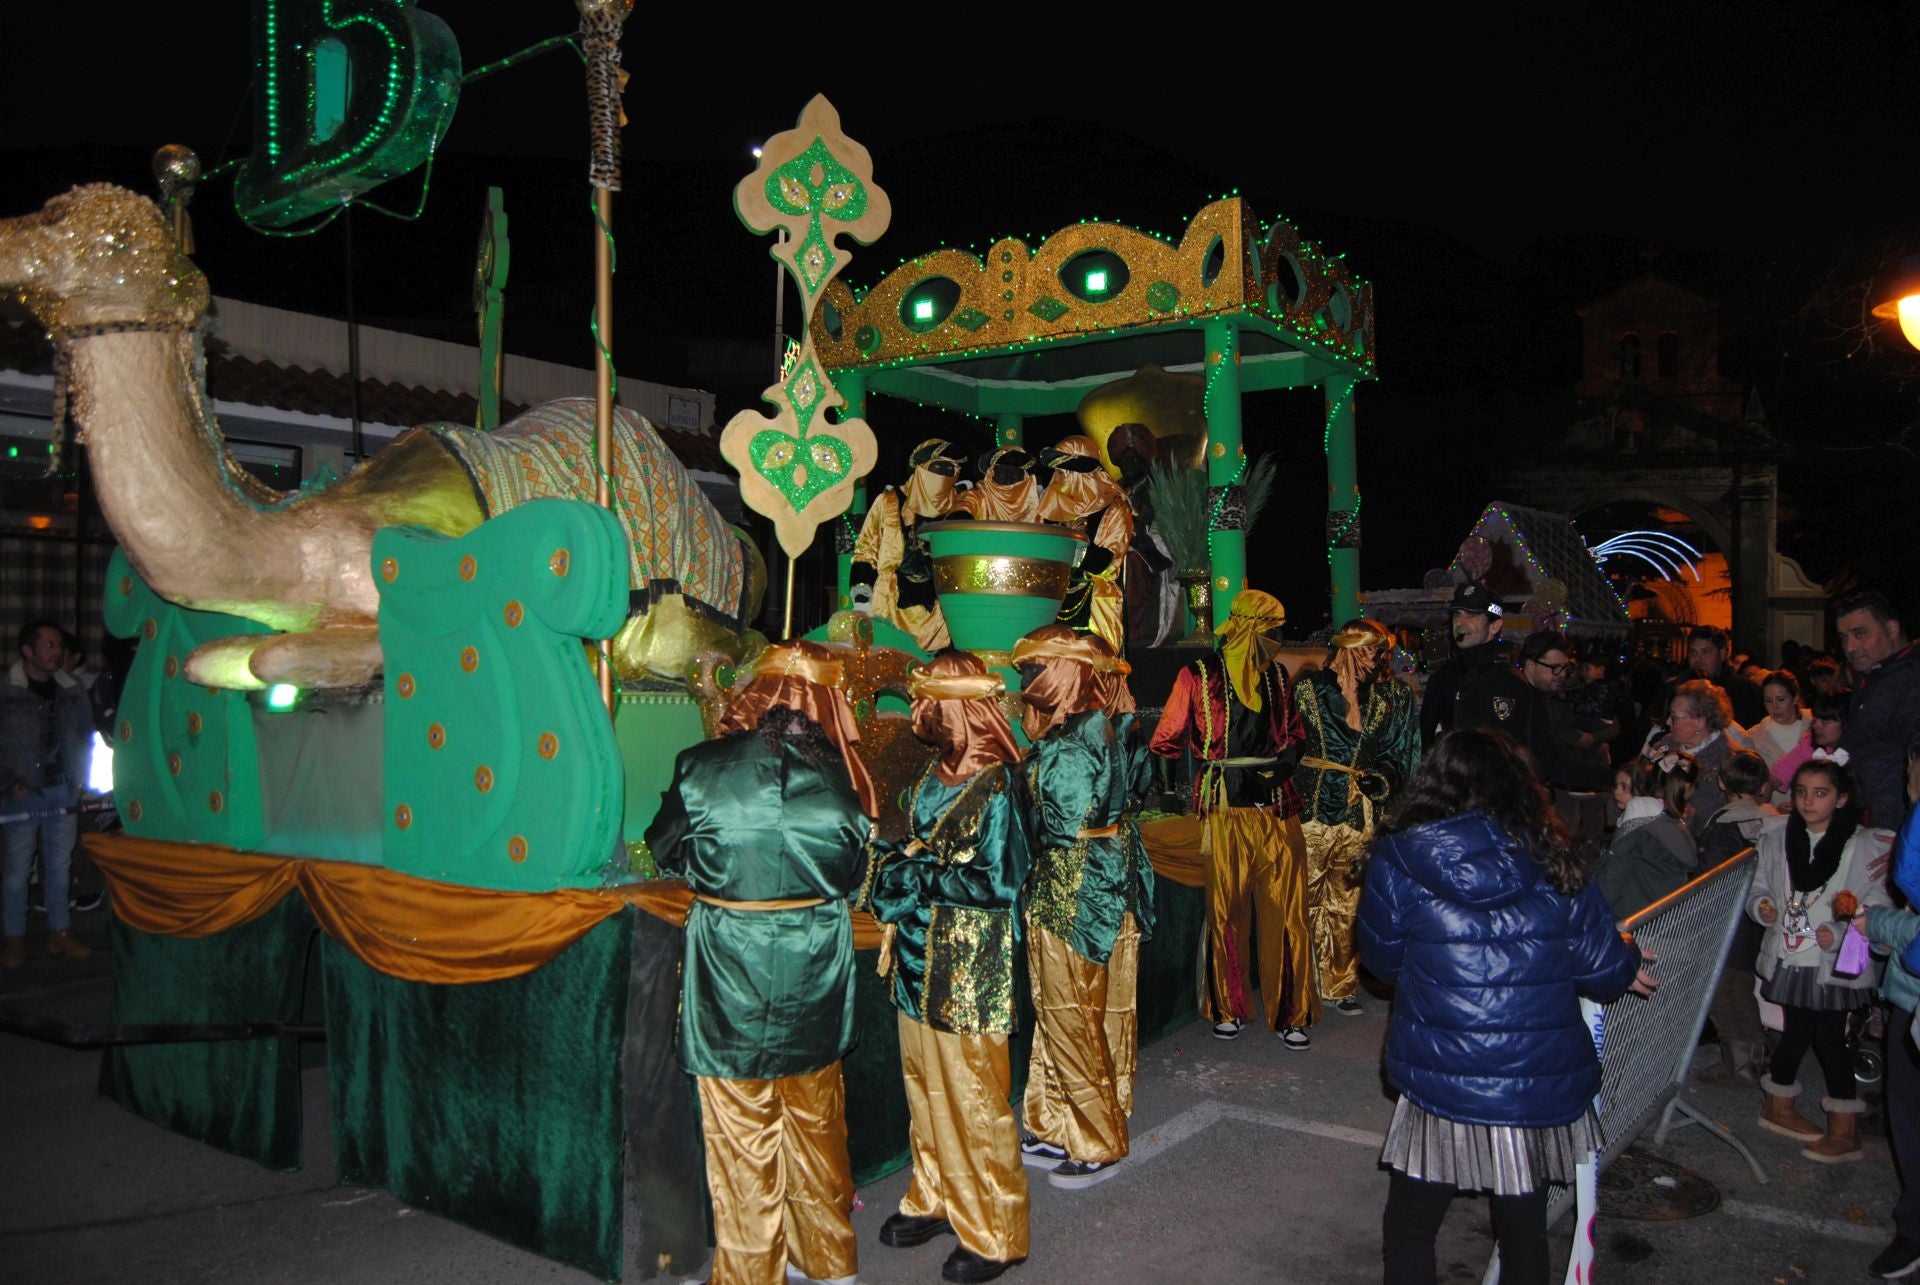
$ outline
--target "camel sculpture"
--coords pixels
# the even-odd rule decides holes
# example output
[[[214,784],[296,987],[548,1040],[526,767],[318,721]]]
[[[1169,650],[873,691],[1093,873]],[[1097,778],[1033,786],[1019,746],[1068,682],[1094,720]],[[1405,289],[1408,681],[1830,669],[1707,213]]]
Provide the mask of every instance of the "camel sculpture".
[[[592,401],[577,398],[537,407],[489,434],[451,425],[419,426],[330,487],[282,494],[264,486],[230,461],[205,397],[201,323],[210,299],[205,277],[179,249],[154,202],[119,187],[92,184],[55,197],[37,214],[0,221],[0,289],[16,292],[62,350],[73,414],[105,517],[138,572],[159,595],[182,606],[241,617],[280,632],[218,639],[193,651],[185,666],[191,682],[243,690],[283,681],[306,687],[342,687],[371,681],[382,672],[371,544],[377,528],[401,523],[459,537],[503,509],[540,494],[593,498]],[[764,565],[751,543],[725,522],[644,419],[623,409],[616,415],[615,508],[631,540],[634,613],[613,642],[615,668],[624,678],[650,672],[681,678],[694,655],[715,650],[740,654],[739,623],[755,614],[765,583]]]

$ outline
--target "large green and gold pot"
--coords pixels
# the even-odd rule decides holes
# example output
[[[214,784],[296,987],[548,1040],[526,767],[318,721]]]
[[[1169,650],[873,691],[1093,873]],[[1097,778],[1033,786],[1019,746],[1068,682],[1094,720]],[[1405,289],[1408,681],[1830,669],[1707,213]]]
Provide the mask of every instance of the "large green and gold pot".
[[[947,519],[918,528],[930,549],[935,590],[954,646],[973,651],[1007,652],[1020,637],[1056,619],[1073,567],[1086,550],[1086,536],[1057,525]]]

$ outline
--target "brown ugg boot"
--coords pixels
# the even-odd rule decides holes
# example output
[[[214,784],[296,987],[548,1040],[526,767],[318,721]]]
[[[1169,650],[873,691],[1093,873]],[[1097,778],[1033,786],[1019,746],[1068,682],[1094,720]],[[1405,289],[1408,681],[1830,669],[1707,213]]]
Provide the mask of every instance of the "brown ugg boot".
[[[84,959],[92,956],[93,950],[66,931],[49,933],[47,944],[48,955],[63,956],[75,959]]]
[[[1782,1086],[1773,1081],[1770,1075],[1762,1078],[1760,1082],[1763,1092],[1763,1114],[1759,1121],[1760,1127],[1787,1137],[1804,1141],[1823,1137],[1823,1131],[1799,1113],[1792,1100],[1800,1094],[1800,1085]]]
[[[1859,1118],[1866,1105],[1858,1099],[1836,1099],[1827,1097],[1822,1099],[1822,1105],[1827,1113],[1827,1128],[1823,1136],[1802,1149],[1802,1154],[1811,1160],[1829,1164],[1844,1163],[1864,1159],[1864,1153],[1858,1138]]]

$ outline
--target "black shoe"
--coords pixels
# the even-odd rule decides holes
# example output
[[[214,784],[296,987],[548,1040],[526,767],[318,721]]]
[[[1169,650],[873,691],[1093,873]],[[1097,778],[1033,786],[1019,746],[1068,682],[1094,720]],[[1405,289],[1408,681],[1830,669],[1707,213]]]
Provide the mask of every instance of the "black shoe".
[[[942,1268],[942,1279],[953,1282],[982,1282],[996,1279],[1010,1268],[1025,1262],[1025,1257],[1007,1261],[992,1260],[976,1254],[962,1246],[957,1246],[945,1261]]]
[[[909,1215],[896,1212],[885,1220],[879,1232],[879,1240],[888,1247],[907,1248],[920,1245],[938,1236],[952,1234],[952,1225],[945,1219]]]
[[[1902,1279],[1920,1269],[1920,1241],[1909,1239],[1897,1233],[1892,1243],[1868,1265],[1867,1270],[1870,1275],[1883,1279]]]
[[[1048,1176],[1048,1182],[1054,1187],[1069,1190],[1079,1190],[1094,1186],[1115,1175],[1119,1162],[1100,1162],[1067,1160],[1051,1171]]]
[[[70,898],[70,910],[77,912],[90,912],[98,909],[104,902],[104,895],[101,891],[91,893]]]

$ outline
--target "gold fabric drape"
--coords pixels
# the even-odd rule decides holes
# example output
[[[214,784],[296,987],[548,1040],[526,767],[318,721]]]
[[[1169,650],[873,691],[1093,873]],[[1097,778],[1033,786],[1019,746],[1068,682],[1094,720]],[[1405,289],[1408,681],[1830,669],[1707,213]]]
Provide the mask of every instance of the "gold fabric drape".
[[[424,880],[375,866],[249,853],[208,845],[168,842],[114,834],[86,836],[85,850],[107,878],[116,914],[129,926],[151,934],[192,938],[216,935],[259,917],[296,889],[305,897],[324,931],[368,965],[405,981],[461,985],[530,973],[573,944],[604,919],[630,904],[676,925],[684,924],[692,893],[682,881],[657,880],[603,891],[563,889],[545,893],[502,892]],[[876,949],[880,940],[878,927],[867,912],[852,915],[856,950]]]
[[[850,1219],[855,1190],[848,1156],[842,1065],[837,1061],[817,1071],[769,1080],[741,1080],[697,1076],[714,1225],[713,1285],[785,1285],[788,1261],[807,1277],[822,1281],[855,1276],[857,1251]]]
[[[1305,841],[1297,818],[1280,818],[1257,808],[1225,808],[1206,818],[1209,953],[1206,1020],[1249,1020],[1249,934],[1257,929],[1260,987],[1267,1023],[1271,1028],[1309,1026],[1318,1021],[1320,1006],[1313,980],[1313,958],[1307,913]]]
[[[1332,1001],[1355,996],[1358,986],[1358,962],[1354,927],[1362,890],[1351,878],[1355,864],[1364,859],[1368,838],[1367,832],[1347,826],[1334,826],[1309,821],[1301,827],[1306,851],[1307,907],[1314,957],[1318,967],[1318,993],[1323,1000]]]
[[[1064,1148],[1073,1161],[1110,1163],[1124,1158],[1129,1152],[1128,1125],[1136,1056],[1133,998],[1137,984],[1138,930],[1130,913],[1124,920],[1108,965],[1099,965],[1080,956],[1066,942],[1041,927],[1029,925],[1028,958],[1035,1017],[1024,1109],[1027,1128],[1034,1136]],[[1117,981],[1122,993],[1112,993]]]
[[[1207,863],[1204,847],[1205,821],[1194,814],[1182,814],[1141,822],[1138,830],[1156,876],[1192,888],[1205,887]]]
[[[1029,1250],[1029,1192],[1018,1144],[1018,1128],[1010,1102],[1012,1082],[1007,1035],[964,1035],[939,1031],[899,1012],[897,1022],[903,1076],[910,1113],[911,1182],[898,1208],[903,1215],[947,1220],[966,1249],[1001,1263],[1026,1257]]]

